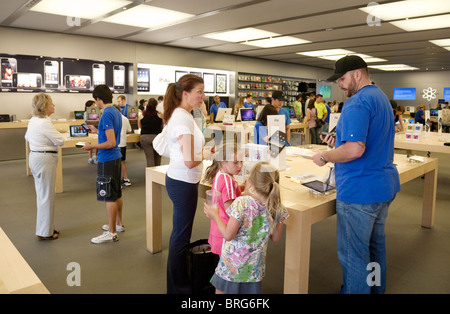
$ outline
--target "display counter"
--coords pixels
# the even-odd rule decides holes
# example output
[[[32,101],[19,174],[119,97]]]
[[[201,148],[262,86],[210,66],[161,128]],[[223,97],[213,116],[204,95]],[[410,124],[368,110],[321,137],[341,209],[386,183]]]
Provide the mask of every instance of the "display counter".
[[[290,216],[287,221],[284,275],[284,293],[308,293],[308,287],[311,239],[311,229],[313,224],[332,216],[336,213],[336,194],[320,195],[313,194],[306,188],[291,179],[294,175],[306,172],[321,177],[325,175],[327,167],[318,167],[308,158],[288,156],[287,161],[288,169],[280,172],[281,195],[284,206],[288,209]],[[431,229],[434,225],[438,160],[434,158],[425,158],[425,162],[421,163],[408,162],[407,157],[401,154],[396,154],[394,160],[398,170],[401,184],[419,177],[424,176],[424,183],[421,226]],[[169,166],[150,167],[146,168],[146,210],[147,250],[152,253],[162,252],[162,196],[165,183],[165,175]],[[199,184],[199,196],[205,198],[205,191],[211,189],[209,185]],[[314,150],[327,149],[322,146],[313,146]],[[410,210],[421,210],[418,203],[416,208]]]

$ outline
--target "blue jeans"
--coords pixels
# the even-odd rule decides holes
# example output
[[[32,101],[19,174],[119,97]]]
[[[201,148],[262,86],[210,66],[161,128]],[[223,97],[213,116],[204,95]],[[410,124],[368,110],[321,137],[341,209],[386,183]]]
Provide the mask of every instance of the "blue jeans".
[[[336,203],[337,219],[337,246],[338,256],[343,272],[343,286],[340,293],[359,294],[384,293],[386,288],[386,260],[385,237],[385,221],[391,201],[371,204],[353,204],[337,201]]]
[[[167,265],[167,294],[191,294],[192,290],[187,267],[186,250],[190,242],[195,214],[197,206],[198,192],[198,184],[193,184],[173,179],[166,175],[166,188],[169,196],[173,203],[173,227],[169,245],[169,251]]]

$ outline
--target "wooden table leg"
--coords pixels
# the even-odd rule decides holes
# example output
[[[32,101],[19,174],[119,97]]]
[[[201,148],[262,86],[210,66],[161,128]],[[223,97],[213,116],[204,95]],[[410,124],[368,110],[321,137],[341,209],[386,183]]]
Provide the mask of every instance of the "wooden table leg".
[[[311,212],[290,211],[290,216],[287,221],[286,230],[285,266],[284,281],[284,293],[289,294],[308,293],[309,270],[311,238]]]
[[[58,149],[58,161],[57,166],[56,179],[55,192],[58,193],[62,193],[63,191],[63,179],[62,160],[62,150],[60,146]]]
[[[146,234],[147,250],[152,253],[157,253],[162,251],[162,198],[163,186],[157,183],[152,181],[152,176],[148,167],[146,170]]]
[[[423,200],[422,223],[422,227],[429,228],[434,228],[435,213],[436,197],[437,183],[438,165],[438,161],[436,158],[435,163],[435,168],[424,175],[424,183]]]

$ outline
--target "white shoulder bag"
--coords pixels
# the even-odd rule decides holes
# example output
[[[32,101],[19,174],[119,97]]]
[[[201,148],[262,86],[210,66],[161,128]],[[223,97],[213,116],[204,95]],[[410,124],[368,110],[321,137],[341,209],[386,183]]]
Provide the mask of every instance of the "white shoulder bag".
[[[166,133],[167,126],[165,126],[162,131],[162,132],[157,135],[154,139],[152,143],[155,150],[160,156],[169,157],[169,150],[167,136],[167,131]]]

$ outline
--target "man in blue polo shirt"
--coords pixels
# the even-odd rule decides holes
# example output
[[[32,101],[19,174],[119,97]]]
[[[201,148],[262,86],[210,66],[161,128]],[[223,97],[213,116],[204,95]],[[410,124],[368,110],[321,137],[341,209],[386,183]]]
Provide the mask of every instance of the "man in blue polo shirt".
[[[251,94],[247,94],[247,95],[243,104],[244,108],[249,108],[254,110],[254,106],[252,102],[252,96]]]
[[[282,91],[274,91],[272,94],[271,100],[271,104],[277,109],[279,115],[284,115],[285,117],[286,136],[287,142],[287,146],[289,146],[290,140],[290,128],[291,120],[289,112],[283,108],[282,107],[283,104],[286,100]]]
[[[123,231],[122,218],[122,210],[121,173],[121,151],[119,145],[121,136],[122,122],[121,114],[112,104],[112,93],[109,87],[105,85],[97,85],[92,93],[97,106],[103,111],[97,130],[94,126],[89,126],[92,133],[98,133],[98,144],[94,144],[86,143],[83,149],[86,150],[98,149],[97,180],[97,201],[105,201],[108,221],[108,225],[105,225],[101,228],[106,231],[101,235],[91,239],[91,242],[96,244],[108,242],[114,242],[118,241],[117,231]]]
[[[220,101],[220,96],[216,95],[214,98],[214,105],[213,103],[210,107],[210,122],[214,123],[217,115],[217,113],[219,108],[227,108],[227,105],[223,102]]]
[[[384,293],[386,286],[386,270],[385,223],[389,205],[400,190],[399,175],[393,162],[394,154],[394,118],[391,105],[386,95],[376,86],[371,84],[366,62],[360,57],[352,55],[338,60],[335,65],[335,74],[327,80],[336,81],[348,98],[342,110],[336,129],[336,139],[329,135],[322,139],[335,149],[315,154],[312,158],[315,164],[323,166],[329,162],[335,163],[337,230],[337,250],[343,273],[343,286],[340,293]],[[370,276],[374,268],[376,269],[375,278]]]

